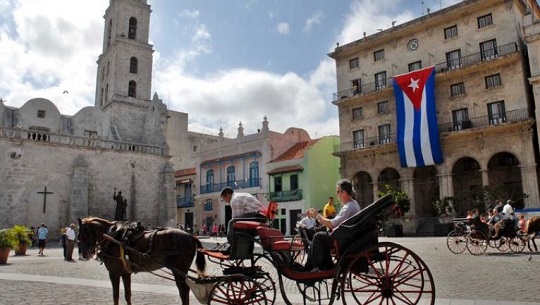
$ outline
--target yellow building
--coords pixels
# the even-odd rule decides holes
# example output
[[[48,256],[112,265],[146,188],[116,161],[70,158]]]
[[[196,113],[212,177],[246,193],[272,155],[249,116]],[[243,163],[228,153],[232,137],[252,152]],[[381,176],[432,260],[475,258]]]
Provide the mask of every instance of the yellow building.
[[[461,215],[471,208],[478,207],[482,209],[494,203],[495,198],[514,199],[519,206],[540,207],[538,184],[537,158],[538,150],[535,116],[536,99],[530,84],[538,84],[540,78],[530,78],[531,73],[540,74],[536,57],[540,50],[536,37],[540,31],[535,26],[540,13],[536,1],[470,0],[449,7],[335,48],[329,56],[335,60],[337,73],[337,90],[333,102],[339,109],[341,146],[334,154],[341,158],[341,175],[354,181],[362,205],[372,202],[386,185],[406,192],[411,199],[411,210],[407,215],[413,219],[437,216],[432,202],[444,199],[453,203],[456,214]],[[401,168],[396,141],[396,107],[392,82],[393,76],[432,66],[435,70],[435,97],[439,136],[444,162],[433,166]],[[415,231],[420,224],[416,223],[410,230]]]

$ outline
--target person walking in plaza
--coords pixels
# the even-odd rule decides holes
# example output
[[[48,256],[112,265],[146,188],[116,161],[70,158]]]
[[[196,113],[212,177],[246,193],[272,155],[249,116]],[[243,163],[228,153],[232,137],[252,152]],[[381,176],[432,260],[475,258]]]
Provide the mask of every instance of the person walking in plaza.
[[[66,232],[68,228],[61,228],[61,237],[59,243],[62,246],[63,250],[63,254],[64,260],[67,260],[66,250],[67,248],[67,241]]]
[[[341,202],[342,206],[338,214],[333,219],[329,219],[319,214],[318,214],[316,218],[320,224],[330,229],[334,229],[347,219],[360,211],[360,207],[356,200],[353,199],[353,192],[352,183],[346,179],[341,179],[336,184],[336,191],[338,198]],[[313,242],[309,252],[307,261],[304,267],[304,271],[323,270],[331,269],[333,266],[332,258],[330,253],[334,245],[334,240],[327,231],[320,231],[315,234],[313,238]]]
[[[336,214],[336,210],[334,204],[334,199],[333,197],[329,197],[327,204],[324,206],[323,211],[323,217],[328,219],[332,219],[334,218]]]
[[[66,261],[72,262],[74,261],[72,257],[74,248],[76,235],[75,230],[76,226],[73,222],[68,228],[66,231]]]
[[[46,246],[48,233],[49,233],[48,229],[44,223],[41,223],[40,227],[39,227],[37,232],[38,238],[38,249],[39,247],[38,255],[40,256],[44,256],[44,250]]]
[[[218,228],[218,227],[216,223],[213,224],[211,229],[212,233],[211,233],[215,240],[216,238],[217,240]]]

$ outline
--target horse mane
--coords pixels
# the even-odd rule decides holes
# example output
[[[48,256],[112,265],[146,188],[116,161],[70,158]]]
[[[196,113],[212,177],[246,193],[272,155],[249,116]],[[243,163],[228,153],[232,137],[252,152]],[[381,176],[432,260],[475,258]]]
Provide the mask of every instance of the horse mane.
[[[84,218],[81,219],[82,223],[98,223],[103,225],[107,225],[111,226],[117,223],[116,221],[110,221],[102,218],[91,216]]]

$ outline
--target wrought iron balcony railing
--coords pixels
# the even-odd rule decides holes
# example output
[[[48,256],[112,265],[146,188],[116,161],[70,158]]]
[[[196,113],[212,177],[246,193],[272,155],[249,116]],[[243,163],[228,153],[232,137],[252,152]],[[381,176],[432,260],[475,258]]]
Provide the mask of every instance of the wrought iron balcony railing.
[[[509,44],[497,47],[497,48],[476,53],[439,63],[435,65],[435,73],[445,73],[451,71],[468,67],[480,63],[496,59],[511,54],[519,52],[518,43],[511,43]],[[339,91],[333,94],[333,102],[361,94],[365,94],[381,90],[392,86],[393,77],[370,83],[363,84],[359,87],[355,87]]]
[[[294,190],[285,191],[277,192],[270,192],[269,195],[269,199],[273,201],[279,202],[294,201],[303,199],[303,194],[302,189],[298,189]]]
[[[185,207],[193,207],[194,205],[194,197],[192,196],[177,196],[176,199],[176,203],[178,208]]]
[[[261,178],[253,178],[251,179],[247,179],[228,182],[220,183],[213,183],[200,186],[200,194],[204,194],[216,192],[220,192],[224,187],[230,187],[234,189],[248,188],[255,187],[261,187]]]

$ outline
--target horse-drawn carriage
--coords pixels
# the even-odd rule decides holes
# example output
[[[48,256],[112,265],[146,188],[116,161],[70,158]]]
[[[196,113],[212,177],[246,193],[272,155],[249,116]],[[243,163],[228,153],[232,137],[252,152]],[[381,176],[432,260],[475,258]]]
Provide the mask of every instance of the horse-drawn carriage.
[[[501,229],[498,237],[494,237],[492,232],[487,224],[482,222],[478,217],[470,219],[464,218],[458,218],[454,219],[454,229],[447,236],[447,246],[450,251],[456,254],[462,253],[466,249],[473,255],[481,255],[485,253],[488,247],[495,248],[502,252],[511,251],[515,253],[519,253],[523,251],[527,240],[526,235],[519,233],[513,221],[506,221],[504,228]]]
[[[224,253],[218,249],[204,249],[197,239],[177,230],[168,230],[175,233],[132,233],[132,236],[142,236],[130,244],[111,235],[120,228],[111,229],[95,223],[96,219],[83,219],[80,224],[80,232],[83,241],[99,244],[102,259],[110,273],[113,283],[115,304],[118,304],[118,277],[123,276],[125,286],[131,271],[149,271],[157,269],[157,265],[171,269],[184,305],[189,303],[186,290],[188,284],[193,287],[194,293],[202,304],[274,304],[276,297],[276,279],[284,302],[292,305],[285,287],[294,282],[304,302],[329,303],[339,300],[344,304],[435,304],[435,288],[432,274],[422,259],[412,251],[396,243],[378,241],[380,223],[393,212],[394,199],[388,194],[345,221],[331,233],[335,243],[333,254],[336,264],[331,270],[305,271],[298,263],[298,254],[305,250],[301,240],[286,237],[267,223],[246,219],[234,223],[234,237],[230,253]],[[205,270],[205,257],[221,266],[222,274],[192,276],[189,272],[193,272],[186,263],[190,264],[197,252],[196,266],[199,273]],[[163,242],[167,234],[174,236],[175,249],[165,249],[171,242]],[[126,299],[129,305],[128,289],[126,289]],[[203,291],[204,296],[198,295],[197,291]]]

